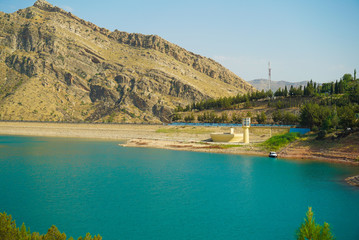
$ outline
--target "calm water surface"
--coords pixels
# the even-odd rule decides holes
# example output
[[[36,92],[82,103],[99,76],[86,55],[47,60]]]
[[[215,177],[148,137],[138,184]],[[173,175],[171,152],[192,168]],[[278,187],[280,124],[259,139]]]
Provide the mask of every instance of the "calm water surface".
[[[129,239],[267,239],[294,239],[294,233],[302,221],[309,205],[313,208],[318,223],[329,222],[337,239],[359,240],[359,189],[348,185],[342,180],[346,177],[359,173],[358,167],[316,162],[304,162],[285,160],[278,160],[260,157],[184,152],[175,151],[119,147],[117,142],[93,141],[66,139],[0,136],[0,211],[10,213],[20,225],[23,221],[34,231],[45,233],[52,223],[69,236],[77,237],[86,233],[99,234],[106,240]]]

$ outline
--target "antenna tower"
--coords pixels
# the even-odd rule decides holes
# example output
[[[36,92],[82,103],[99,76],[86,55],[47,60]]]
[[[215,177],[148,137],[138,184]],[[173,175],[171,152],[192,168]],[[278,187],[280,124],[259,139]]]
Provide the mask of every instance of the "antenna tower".
[[[268,64],[268,72],[269,76],[268,74],[269,86],[269,91],[271,88],[271,70],[270,61]]]

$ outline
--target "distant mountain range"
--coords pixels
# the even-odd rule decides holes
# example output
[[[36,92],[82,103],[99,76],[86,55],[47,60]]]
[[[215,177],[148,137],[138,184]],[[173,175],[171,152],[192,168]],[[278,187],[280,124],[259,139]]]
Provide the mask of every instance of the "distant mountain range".
[[[303,85],[301,86],[307,85],[308,81],[295,82],[279,81],[273,81],[272,79],[271,84],[271,90],[274,92],[280,88],[284,89],[286,85],[289,91],[290,86],[299,87],[297,86]],[[261,91],[262,90],[263,90],[267,91],[269,88],[269,80],[267,79],[255,79],[247,82],[249,83],[257,89]]]

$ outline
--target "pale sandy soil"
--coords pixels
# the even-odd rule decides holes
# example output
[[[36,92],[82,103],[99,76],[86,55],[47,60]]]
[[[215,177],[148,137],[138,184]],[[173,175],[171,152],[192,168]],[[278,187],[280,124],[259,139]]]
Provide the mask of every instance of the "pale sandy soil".
[[[279,155],[284,158],[303,159],[309,159],[326,161],[335,162],[347,163],[352,164],[359,165],[359,133],[355,133],[348,136],[346,138],[330,140],[332,139],[321,140],[321,141],[313,139],[302,140],[298,140],[290,144],[279,152]]]
[[[144,138],[152,136],[161,125],[142,125],[126,124],[122,125],[112,124],[82,124],[60,123],[43,123],[21,122],[0,122],[0,134],[13,135],[38,136],[60,137],[95,138],[103,139],[122,140],[126,140],[139,137]]]
[[[210,133],[217,132],[229,132],[230,127],[203,127],[181,126],[150,125],[132,124],[98,124],[52,123],[22,122],[0,122],[0,134],[15,135],[40,136],[64,137],[94,138],[120,140],[139,139],[163,140],[176,141],[202,141],[210,138]],[[289,129],[281,128],[266,129],[260,128],[251,128],[251,141],[258,142],[263,141],[270,137],[270,134],[276,134],[285,132]],[[236,128],[235,132],[242,132],[242,128]]]
[[[233,147],[225,148],[223,144],[219,144],[210,142],[183,141],[156,140],[146,139],[131,139],[125,143],[119,145],[126,147],[136,147],[157,148],[175,150],[186,151],[207,152],[218,153],[233,154],[244,155],[248,155],[267,156],[268,153],[256,147],[251,144],[247,145],[241,144],[235,144],[239,146]]]

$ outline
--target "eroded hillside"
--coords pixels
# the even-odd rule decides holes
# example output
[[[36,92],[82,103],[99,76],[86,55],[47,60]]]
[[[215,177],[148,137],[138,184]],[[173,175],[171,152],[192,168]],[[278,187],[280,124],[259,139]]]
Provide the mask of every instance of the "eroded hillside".
[[[152,122],[167,121],[177,105],[184,105],[207,98],[225,96],[252,91],[253,87],[213,60],[194,54],[157,36],[152,35],[130,34],[116,30],[112,32],[77,17],[42,0],[38,0],[33,6],[10,14],[0,12],[0,120],[76,121],[143,122]]]

